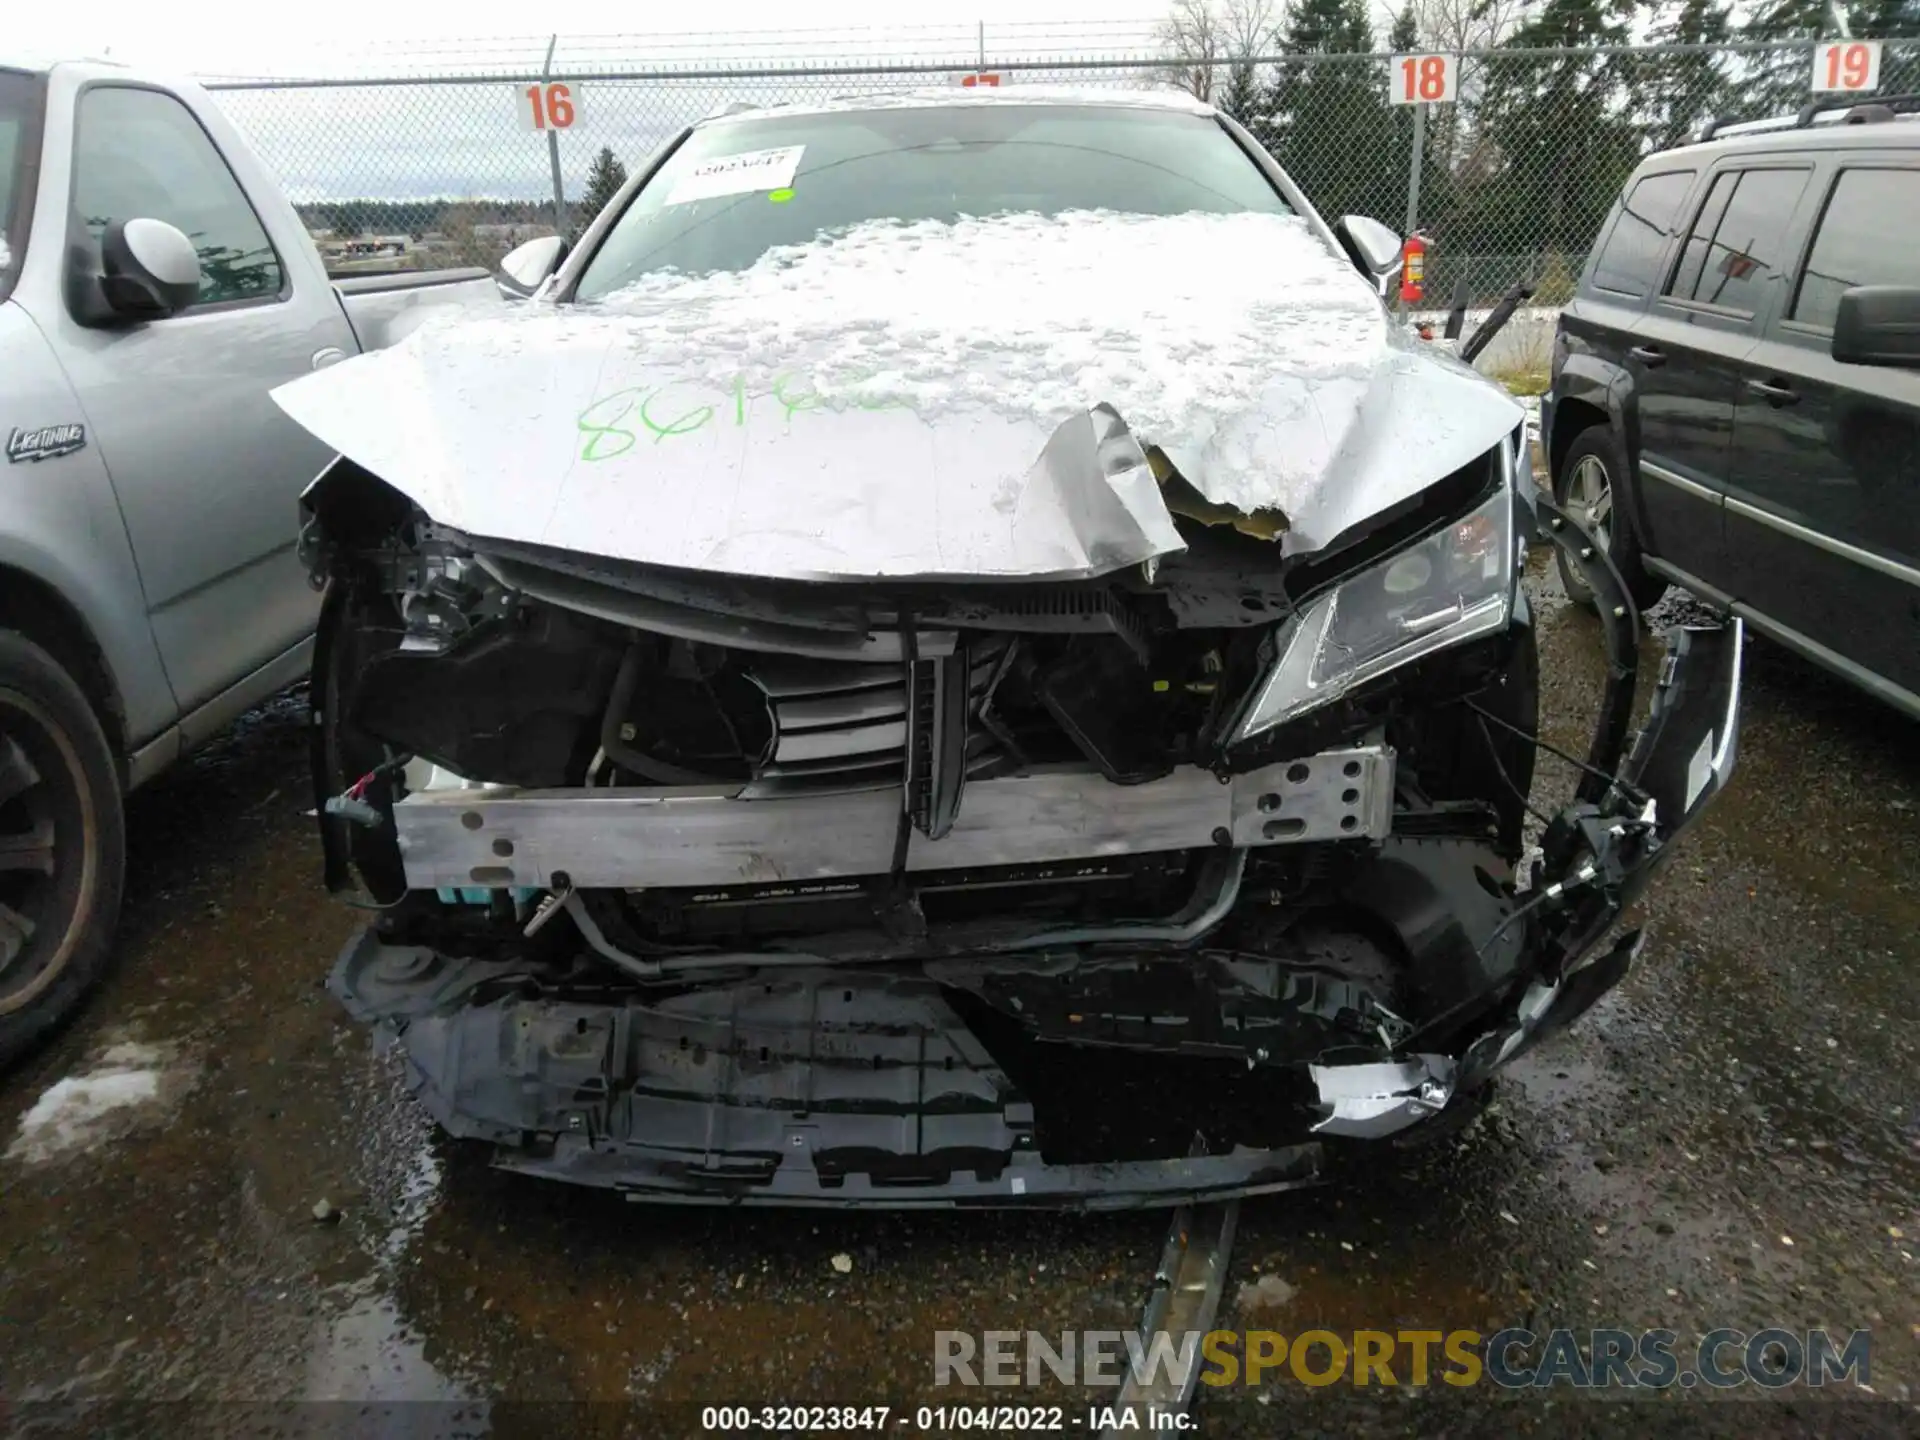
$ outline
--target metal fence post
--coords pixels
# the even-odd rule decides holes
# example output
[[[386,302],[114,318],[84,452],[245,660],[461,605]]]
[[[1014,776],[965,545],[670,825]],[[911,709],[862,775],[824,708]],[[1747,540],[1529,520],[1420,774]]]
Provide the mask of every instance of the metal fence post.
[[[1427,103],[1421,102],[1414,105],[1412,149],[1409,173],[1407,205],[1404,234],[1411,235],[1417,227],[1426,123]]]
[[[549,124],[546,135],[551,175],[555,231],[563,237],[567,234],[567,219],[557,133]],[[550,78],[553,54],[557,41],[557,33],[550,36],[542,72],[543,79]]]

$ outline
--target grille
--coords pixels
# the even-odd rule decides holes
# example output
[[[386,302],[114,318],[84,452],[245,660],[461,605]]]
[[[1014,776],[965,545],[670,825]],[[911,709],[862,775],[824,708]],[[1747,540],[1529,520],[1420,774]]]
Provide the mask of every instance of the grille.
[[[772,740],[740,798],[761,799],[797,794],[907,786],[912,763],[908,802],[916,823],[930,834],[943,832],[939,811],[957,802],[957,779],[985,772],[1003,759],[1002,747],[978,724],[980,712],[1004,669],[1012,642],[1007,636],[985,636],[953,644],[949,653],[915,661],[845,662],[786,656],[755,658],[744,671],[765,698],[772,724]]]

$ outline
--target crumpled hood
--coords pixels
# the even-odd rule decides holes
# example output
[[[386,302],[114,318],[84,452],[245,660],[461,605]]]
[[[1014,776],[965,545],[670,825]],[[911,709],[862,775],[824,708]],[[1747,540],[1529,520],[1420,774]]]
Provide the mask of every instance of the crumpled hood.
[[[404,342],[277,388],[274,400],[321,440],[408,495],[437,521],[469,533],[645,563],[781,578],[1070,578],[1096,575],[1183,548],[1167,500],[1191,514],[1193,497],[1154,478],[1153,447],[1210,506],[1262,517],[1288,554],[1312,549],[1482,454],[1522,421],[1522,409],[1496,386],[1392,325],[1365,282],[1297,218],[1246,214],[1157,217],[1082,212],[942,223],[871,224],[769,254],[747,272],[655,276],[590,306],[533,306],[425,326]]]

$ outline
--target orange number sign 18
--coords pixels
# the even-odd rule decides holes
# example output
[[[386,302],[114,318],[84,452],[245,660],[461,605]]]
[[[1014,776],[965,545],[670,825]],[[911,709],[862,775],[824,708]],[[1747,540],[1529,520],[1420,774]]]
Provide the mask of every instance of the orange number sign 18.
[[[518,94],[518,107],[524,128],[537,131],[569,129],[576,121],[575,104],[571,87],[564,82],[549,82],[544,84],[529,84]]]
[[[1876,89],[1879,82],[1881,47],[1878,41],[1846,41],[1816,46],[1811,89],[1816,92],[1862,92]]]
[[[1457,57],[1446,54],[1392,56],[1390,75],[1390,100],[1396,104],[1420,104],[1452,101],[1456,98]]]

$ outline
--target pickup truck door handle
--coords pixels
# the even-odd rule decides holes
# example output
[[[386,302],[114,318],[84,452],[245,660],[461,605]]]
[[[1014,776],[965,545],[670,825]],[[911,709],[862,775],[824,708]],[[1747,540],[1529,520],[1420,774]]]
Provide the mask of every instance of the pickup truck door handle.
[[[317,351],[311,356],[310,365],[313,370],[320,370],[347,358],[346,352],[337,347],[328,346]]]
[[[1667,358],[1664,352],[1655,347],[1645,346],[1634,346],[1628,352],[1629,356],[1650,368],[1656,368],[1664,364]]]
[[[1750,380],[1746,384],[1749,392],[1764,398],[1774,407],[1783,407],[1797,403],[1800,397],[1789,385],[1776,379],[1768,381]]]

